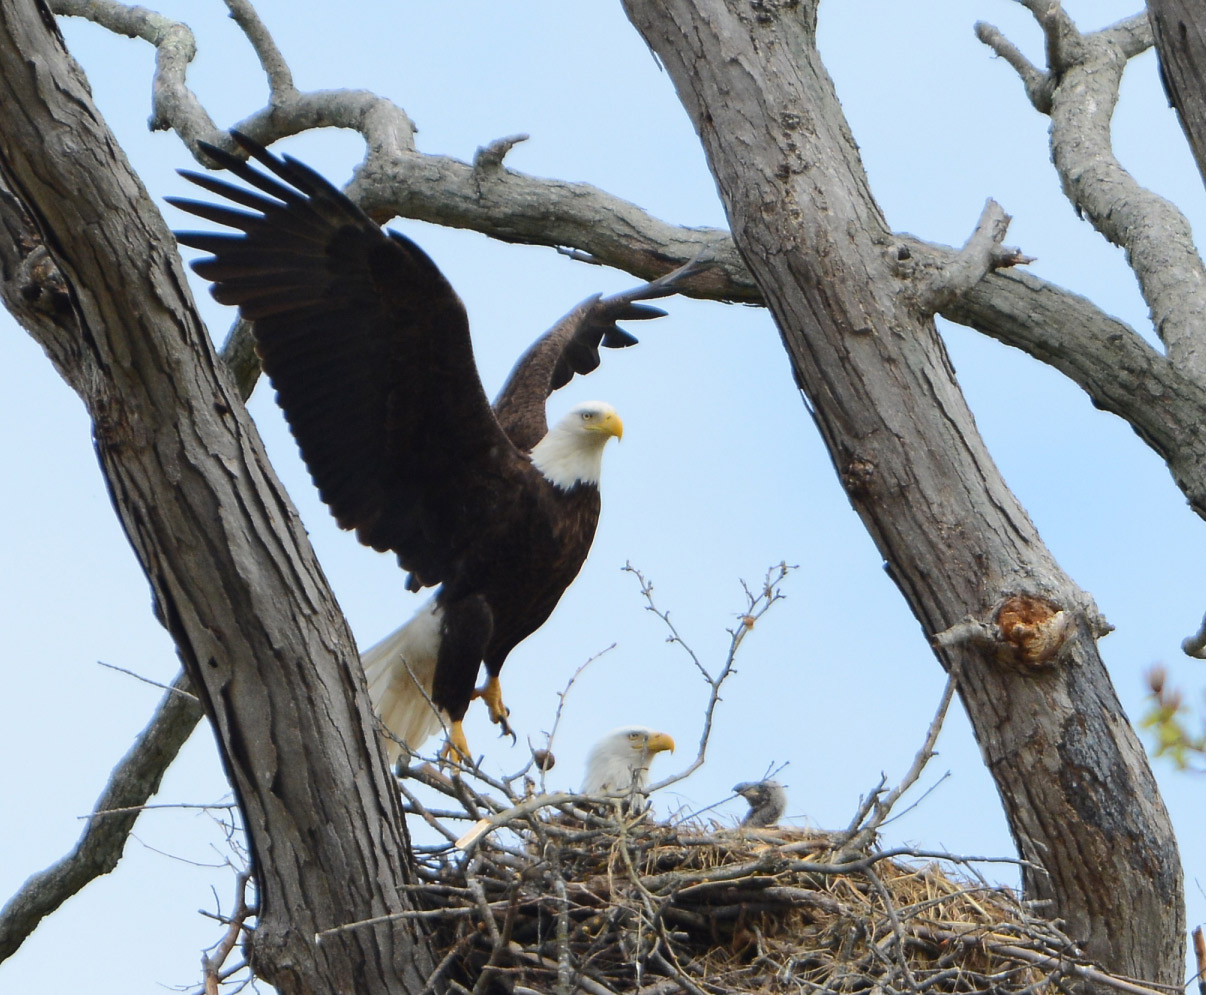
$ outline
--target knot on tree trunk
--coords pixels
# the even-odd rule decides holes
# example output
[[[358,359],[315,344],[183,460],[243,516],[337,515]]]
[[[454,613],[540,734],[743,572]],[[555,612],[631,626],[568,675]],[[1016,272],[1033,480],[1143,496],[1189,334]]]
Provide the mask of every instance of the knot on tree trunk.
[[[995,618],[1002,650],[1006,651],[1011,663],[1030,668],[1048,668],[1055,664],[1062,648],[1074,629],[1074,616],[1045,599],[1027,595],[1015,595],[1005,600],[997,611]]]
[[[1029,594],[1014,594],[1006,597],[990,614],[991,622],[969,617],[935,636],[932,643],[938,648],[947,649],[970,645],[990,648],[1001,665],[1032,672],[1052,669],[1058,662],[1064,649],[1075,630],[1078,611],[1061,608],[1058,604],[1040,596]],[[1102,635],[1109,630],[1102,619],[1099,627]]]

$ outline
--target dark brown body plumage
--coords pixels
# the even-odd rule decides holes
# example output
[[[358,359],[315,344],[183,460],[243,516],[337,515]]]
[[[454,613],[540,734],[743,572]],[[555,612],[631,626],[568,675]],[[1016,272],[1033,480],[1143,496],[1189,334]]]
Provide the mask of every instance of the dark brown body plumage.
[[[340,524],[376,550],[392,550],[409,574],[408,588],[441,585],[437,598],[444,614],[432,698],[458,721],[467,709],[480,661],[496,676],[511,649],[543,623],[583,564],[594,535],[601,501],[594,483],[560,491],[537,470],[527,455],[548,431],[544,403],[552,391],[599,364],[599,346],[618,347],[637,341],[615,324],[665,313],[634,301],[671,293],[670,284],[583,302],[524,353],[492,408],[475,369],[464,306],[430,258],[404,236],[384,231],[323,178],[292,158],[279,159],[241,135],[236,139],[272,176],[215,147],[205,147],[210,157],[258,189],[248,190],[202,174],[184,173],[191,181],[251,211],[173,198],[175,206],[238,231],[234,234],[179,233],[179,241],[213,254],[193,264],[219,302],[236,305],[253,327],[259,355],[321,497]]]

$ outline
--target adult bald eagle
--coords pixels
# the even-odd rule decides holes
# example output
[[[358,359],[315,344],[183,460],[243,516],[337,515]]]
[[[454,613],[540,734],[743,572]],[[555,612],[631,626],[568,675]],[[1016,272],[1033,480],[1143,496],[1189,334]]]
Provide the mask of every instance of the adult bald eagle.
[[[588,754],[586,771],[581,791],[585,795],[622,794],[642,794],[647,785],[649,767],[655,755],[666,750],[673,752],[676,744],[668,734],[640,726],[629,726],[615,729],[596,743]]]
[[[411,240],[380,227],[318,173],[291,157],[278,158],[243,135],[231,134],[272,176],[211,145],[206,154],[260,192],[183,170],[186,179],[251,211],[173,197],[169,203],[240,233],[179,232],[180,242],[213,254],[192,264],[197,273],[212,282],[212,295],[252,323],[258,352],[317,488],[339,524],[377,551],[395,551],[410,589],[439,585],[437,593],[407,625],[363,657],[376,709],[392,734],[413,749],[441,724],[428,699],[445,715],[450,729],[445,754],[471,759],[461,724],[472,696],[485,697],[493,720],[510,732],[497,675],[511,650],[545,621],[585,560],[600,513],[598,482],[603,445],[623,430],[614,408],[598,402],[579,405],[549,431],[544,408],[550,392],[599,365],[599,346],[622,347],[637,341],[615,322],[658,317],[666,312],[634,302],[673,293],[674,274],[626,294],[584,301],[528,349],[491,407],[475,368],[465,308],[438,268]],[[484,660],[489,680],[475,691],[477,669]]]

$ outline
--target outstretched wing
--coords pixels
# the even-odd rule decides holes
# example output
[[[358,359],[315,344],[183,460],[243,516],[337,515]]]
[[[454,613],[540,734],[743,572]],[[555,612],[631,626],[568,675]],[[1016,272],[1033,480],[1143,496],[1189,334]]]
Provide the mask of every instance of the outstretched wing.
[[[518,449],[528,451],[547,434],[546,401],[551,393],[568,383],[575,374],[586,375],[600,364],[599,348],[622,348],[636,344],[637,339],[619,327],[617,322],[649,319],[665,316],[664,310],[635,302],[669,296],[674,293],[680,280],[696,269],[696,259],[654,281],[620,294],[607,297],[596,295],[581,302],[529,348],[518,361],[494,403],[494,412],[501,426]]]
[[[272,176],[211,145],[204,150],[219,163],[257,189],[251,191],[202,174],[181,171],[190,181],[251,211],[169,197],[173,205],[241,233],[177,233],[180,242],[213,254],[192,264],[199,275],[213,282],[212,294],[220,303],[236,305],[252,325],[260,357],[316,486],[341,527],[355,530],[360,541],[379,550],[395,550],[402,565],[427,585],[449,579],[480,522],[512,504],[499,498],[535,471],[507,437],[492,412],[476,371],[464,307],[433,261],[409,239],[383,230],[323,177],[291,157],[278,158],[242,135],[233,136]]]

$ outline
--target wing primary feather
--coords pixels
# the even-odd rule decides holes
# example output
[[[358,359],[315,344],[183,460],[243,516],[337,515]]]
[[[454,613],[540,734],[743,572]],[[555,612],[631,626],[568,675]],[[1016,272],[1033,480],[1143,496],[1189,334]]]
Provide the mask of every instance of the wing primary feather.
[[[216,255],[232,249],[237,249],[244,241],[244,236],[221,233],[194,231],[187,230],[174,232],[177,241],[181,244]]]
[[[666,310],[649,305],[635,304],[615,308],[610,315],[613,321],[634,320],[643,320],[667,316]]]
[[[570,382],[574,376],[588,374],[600,365],[599,348],[625,348],[637,343],[637,337],[618,327],[617,321],[647,320],[664,316],[667,312],[657,307],[635,303],[639,300],[667,296],[675,292],[678,280],[691,270],[690,265],[655,281],[611,297],[595,295],[580,303],[527,351],[516,365],[495,402],[496,415],[513,442],[521,448],[530,449],[549,431],[544,409],[548,396]]]
[[[207,142],[198,142],[198,147],[221,166],[253,186],[290,206],[304,203],[306,198],[301,194],[276,181],[271,177],[255,169],[249,164],[237,156]],[[276,160],[260,146],[256,145],[257,149],[274,162]]]
[[[507,437],[489,405],[478,378],[463,305],[432,260],[408,238],[385,231],[322,176],[294,158],[278,157],[242,134],[231,135],[253,161],[208,144],[200,150],[248,186],[184,170],[186,180],[223,199],[217,205],[173,197],[174,206],[227,229],[221,232],[182,231],[178,240],[211,256],[191,262],[195,271],[212,282],[211,291],[218,301],[235,305],[252,324],[258,352],[317,489],[341,526],[354,530],[362,543],[393,551],[428,582],[457,581],[481,548],[482,522],[508,536],[529,500],[499,500],[508,491],[538,485],[538,473]]]
[[[176,173],[190,182],[214,194],[259,211],[263,211],[265,205],[280,206],[276,201],[267,200],[261,195],[234,184],[216,178],[211,175],[190,170],[180,169]],[[176,199],[167,196],[168,203],[175,203]]]
[[[601,346],[608,348],[625,348],[637,344],[639,340],[635,336],[616,326],[611,326],[604,331]]]
[[[264,214],[253,214],[206,202],[174,197],[164,197],[166,202],[179,209],[217,224],[245,231],[263,222]]]

